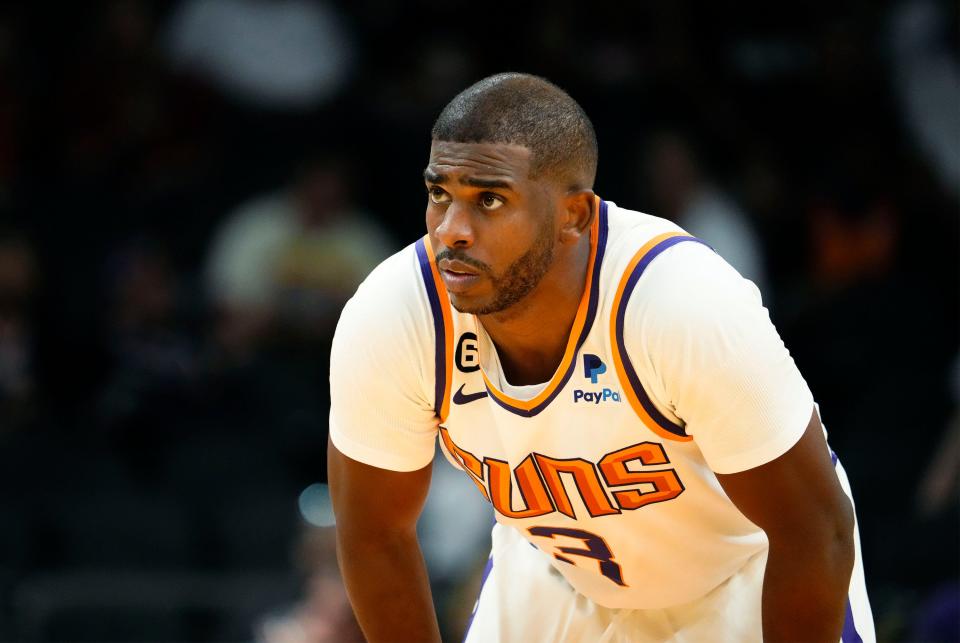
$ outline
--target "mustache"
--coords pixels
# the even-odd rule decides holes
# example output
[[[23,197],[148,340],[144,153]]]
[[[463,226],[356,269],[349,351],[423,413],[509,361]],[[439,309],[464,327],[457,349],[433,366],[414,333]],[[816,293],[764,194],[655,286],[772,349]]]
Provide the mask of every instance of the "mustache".
[[[462,251],[456,249],[446,248],[435,255],[435,260],[438,264],[442,260],[446,259],[459,261],[474,268],[486,273],[490,272],[489,266],[486,264],[469,256]]]

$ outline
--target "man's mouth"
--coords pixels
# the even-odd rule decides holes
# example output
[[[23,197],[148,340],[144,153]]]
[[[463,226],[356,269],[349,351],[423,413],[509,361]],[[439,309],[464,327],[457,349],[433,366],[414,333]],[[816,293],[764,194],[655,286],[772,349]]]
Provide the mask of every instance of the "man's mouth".
[[[445,271],[453,273],[475,275],[479,272],[477,269],[462,261],[454,259],[441,259],[438,264],[438,268],[442,271]]]
[[[474,268],[463,262],[456,260],[444,259],[439,262],[438,267],[442,278],[448,290],[453,293],[457,294],[465,291],[474,285],[480,278],[479,272]]]

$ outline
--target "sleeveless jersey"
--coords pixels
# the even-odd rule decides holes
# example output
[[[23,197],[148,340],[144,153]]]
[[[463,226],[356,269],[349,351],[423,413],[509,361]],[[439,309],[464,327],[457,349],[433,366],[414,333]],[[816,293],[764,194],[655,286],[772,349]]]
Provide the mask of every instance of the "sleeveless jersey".
[[[645,323],[642,315],[627,322],[630,298],[643,296],[644,278],[656,258],[678,247],[701,243],[667,220],[622,209],[599,199],[590,234],[591,251],[583,293],[562,361],[550,381],[535,387],[513,387],[505,380],[494,345],[474,315],[460,313],[451,306],[427,235],[414,245],[415,261],[393,267],[417,272],[420,294],[403,323],[420,333],[422,350],[384,361],[386,371],[405,360],[416,360],[417,379],[425,389],[419,404],[432,404],[433,428],[447,460],[465,472],[494,509],[497,521],[510,527],[550,556],[554,565],[576,590],[606,608],[662,608],[697,599],[722,583],[768,545],[764,532],[742,515],[724,493],[696,438],[661,393],[663,373],[658,373],[646,355],[627,353],[629,332]],[[330,429],[334,444],[349,456],[385,468],[405,469],[396,454],[405,446],[390,450],[351,427],[362,421],[338,404],[335,390]],[[814,405],[800,375],[795,403],[790,412],[806,408],[769,460],[785,451],[800,437]],[[422,441],[429,427],[417,428],[405,420],[398,432]],[[332,365],[339,361],[336,340]]]

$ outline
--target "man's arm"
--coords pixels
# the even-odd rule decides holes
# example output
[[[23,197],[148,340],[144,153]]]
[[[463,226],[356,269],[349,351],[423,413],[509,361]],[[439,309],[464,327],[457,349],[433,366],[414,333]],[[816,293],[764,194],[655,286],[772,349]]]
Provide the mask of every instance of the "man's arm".
[[[428,492],[431,474],[431,464],[414,472],[395,472],[363,464],[344,455],[329,441],[328,446],[329,485],[336,518],[337,553],[348,595],[364,635],[370,641],[441,641],[427,573],[416,533],[416,524]]]
[[[781,456],[763,465],[738,473],[716,475],[724,490],[741,512],[766,532],[770,546],[763,585],[762,604],[763,639],[768,642],[795,641],[835,643],[840,640],[844,621],[846,598],[854,561],[854,516],[851,504],[841,487],[824,440],[818,415],[815,410],[804,434],[794,446]]]

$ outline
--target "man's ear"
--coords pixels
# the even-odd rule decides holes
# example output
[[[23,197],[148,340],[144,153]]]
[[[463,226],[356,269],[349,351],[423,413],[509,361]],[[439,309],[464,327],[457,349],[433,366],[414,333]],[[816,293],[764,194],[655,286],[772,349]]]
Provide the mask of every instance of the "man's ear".
[[[560,231],[560,242],[576,242],[584,233],[588,234],[596,212],[598,199],[591,189],[583,189],[568,193],[564,198],[562,203],[563,209],[563,220]]]

